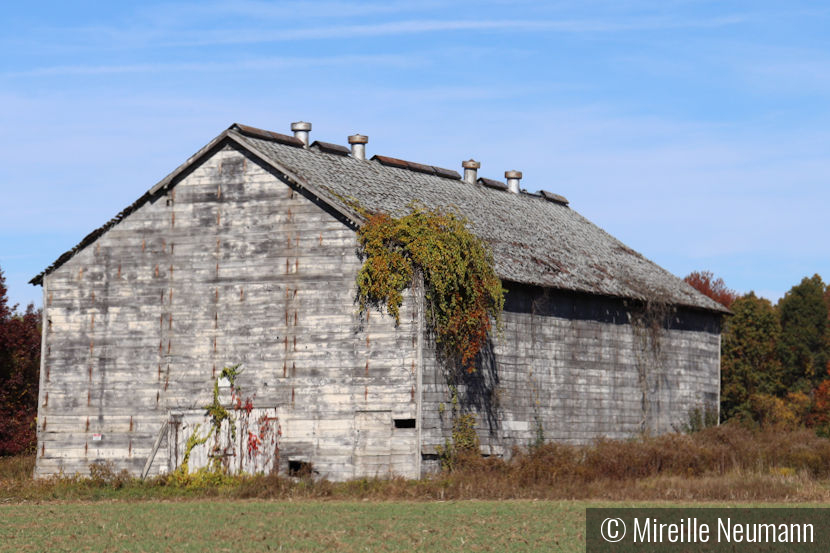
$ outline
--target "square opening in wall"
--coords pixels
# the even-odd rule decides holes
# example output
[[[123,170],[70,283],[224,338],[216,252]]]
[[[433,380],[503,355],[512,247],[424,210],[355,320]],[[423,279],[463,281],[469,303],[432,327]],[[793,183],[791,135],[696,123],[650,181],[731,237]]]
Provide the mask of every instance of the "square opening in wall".
[[[288,467],[288,472],[289,476],[298,477],[310,476],[312,474],[313,470],[312,464],[309,462],[297,460],[289,460]]]

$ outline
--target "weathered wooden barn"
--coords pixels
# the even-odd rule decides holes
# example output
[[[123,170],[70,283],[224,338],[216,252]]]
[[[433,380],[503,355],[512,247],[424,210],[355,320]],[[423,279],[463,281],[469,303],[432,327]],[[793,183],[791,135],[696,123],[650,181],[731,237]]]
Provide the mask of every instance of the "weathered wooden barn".
[[[521,191],[518,172],[506,172],[507,182],[477,178],[478,162],[464,162],[464,177],[454,171],[383,156],[365,157],[366,136],[349,136],[350,147],[309,140],[310,123],[294,123],[292,136],[234,124],[110,221],[90,234],[31,281],[43,287],[44,323],[36,475],[86,473],[91,463],[106,461],[135,473],[160,474],[177,468],[187,455],[191,470],[218,459],[231,470],[288,472],[311,465],[318,474],[337,480],[391,473],[415,478],[436,466],[436,450],[449,436],[455,409],[475,413],[483,455],[502,455],[540,439],[573,443],[670,430],[685,420],[690,411],[719,403],[720,322],[725,309],[580,216],[561,195]],[[463,214],[474,232],[488,243],[507,292],[502,333],[493,336],[476,372],[451,391],[424,323],[423,294],[416,283],[405,298],[400,324],[376,311],[362,317],[355,303],[355,277],[360,266],[355,235],[362,221],[354,206],[401,216],[413,203]],[[236,429],[227,424],[203,445],[211,424],[204,408],[215,399],[227,408]],[[242,364],[232,392],[221,374],[223,367]]]

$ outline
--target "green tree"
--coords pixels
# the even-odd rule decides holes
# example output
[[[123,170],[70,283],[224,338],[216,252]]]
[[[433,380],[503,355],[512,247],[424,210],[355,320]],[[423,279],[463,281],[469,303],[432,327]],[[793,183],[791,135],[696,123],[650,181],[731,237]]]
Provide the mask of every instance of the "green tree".
[[[782,382],[782,369],[777,353],[777,345],[780,339],[781,331],[780,324],[775,309],[769,301],[750,293],[732,302],[731,310],[735,313],[727,322],[724,329],[722,346],[721,387],[721,415],[724,420],[736,416],[748,416],[754,419],[751,398],[757,394],[776,395],[784,390]]]
[[[826,286],[818,274],[810,278],[806,277],[780,300],[777,306],[781,324],[781,337],[779,353],[785,374],[784,379],[788,389],[809,392],[826,376],[830,354],[828,346],[828,307],[825,300]]]

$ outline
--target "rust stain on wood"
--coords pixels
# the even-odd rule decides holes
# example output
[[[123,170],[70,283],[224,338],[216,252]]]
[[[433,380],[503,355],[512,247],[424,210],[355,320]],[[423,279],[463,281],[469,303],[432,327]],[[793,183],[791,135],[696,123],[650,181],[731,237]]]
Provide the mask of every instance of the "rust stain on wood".
[[[85,429],[85,431],[88,431],[90,426],[89,419],[88,415],[86,418]]]
[[[119,263],[117,273],[117,278],[120,279],[121,279],[122,273],[122,267],[121,263]]]
[[[43,406],[46,407],[48,406],[49,394],[50,393],[46,392],[45,395]]]
[[[159,266],[157,263],[154,268],[154,276],[157,277],[159,276]]]
[[[283,366],[283,377],[286,377],[287,375],[287,363],[288,362],[284,361]]]
[[[369,374],[369,362],[367,359],[365,366],[365,376],[368,376]]]
[[[134,425],[133,416],[130,416],[129,431],[129,432],[133,432],[134,428]]]

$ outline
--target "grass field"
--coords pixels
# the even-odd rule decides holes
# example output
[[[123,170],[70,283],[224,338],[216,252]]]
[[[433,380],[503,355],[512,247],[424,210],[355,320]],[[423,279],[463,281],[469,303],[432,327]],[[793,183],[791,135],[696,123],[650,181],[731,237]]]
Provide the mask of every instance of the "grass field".
[[[91,465],[89,476],[65,475],[33,480],[34,456],[0,458],[0,551],[195,551],[213,553],[259,551],[415,552],[486,551],[585,551],[585,508],[607,506],[827,506],[830,501],[830,441],[808,430],[750,429],[735,425],[724,425],[691,435],[673,434],[620,441],[601,440],[585,446],[549,444],[518,452],[509,460],[462,455],[454,469],[419,480],[363,479],[340,483],[316,479],[266,475],[231,477],[220,473],[176,474],[141,481],[107,466]]]
[[[105,552],[126,551],[237,552],[260,551],[356,552],[539,551],[584,551],[584,523],[586,502],[514,501],[410,502],[334,502],[312,501],[285,502],[200,500],[175,502],[60,503],[0,506],[0,551],[73,551]]]

